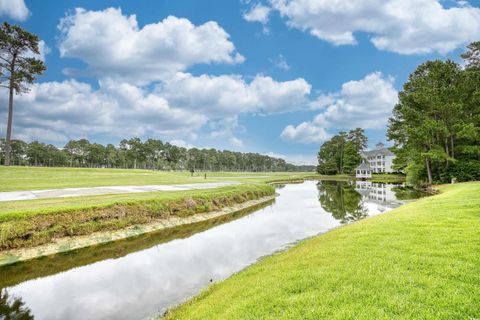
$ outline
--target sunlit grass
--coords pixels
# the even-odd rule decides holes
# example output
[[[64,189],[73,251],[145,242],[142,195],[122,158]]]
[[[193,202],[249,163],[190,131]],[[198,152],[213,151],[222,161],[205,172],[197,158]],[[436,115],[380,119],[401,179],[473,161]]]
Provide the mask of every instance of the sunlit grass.
[[[259,172],[207,172],[207,179],[204,179],[204,173],[195,173],[193,178],[189,172],[178,172],[125,169],[101,169],[79,168],[51,168],[29,167],[8,167],[0,166],[0,191],[33,190],[76,187],[85,187],[106,186],[170,184],[198,183],[218,181],[263,182],[271,180],[297,178],[313,175],[311,173]]]
[[[480,313],[480,182],[441,186],[442,194],[408,204],[388,213],[370,218],[332,231],[301,243],[288,251],[269,257],[224,281],[214,285],[191,301],[175,309],[168,315],[166,319],[479,319]]]
[[[223,188],[182,192],[158,192],[147,195],[139,194],[139,198],[130,198],[111,200],[107,202],[103,199],[96,205],[89,203],[83,203],[76,206],[67,206],[58,199],[57,206],[50,204],[44,208],[31,209],[23,206],[27,201],[16,202],[23,207],[10,207],[10,211],[0,212],[0,251],[24,247],[30,247],[47,243],[57,238],[85,235],[100,231],[106,231],[123,229],[129,226],[158,222],[173,217],[186,217],[200,213],[210,212],[274,194],[274,188],[266,184],[242,184]],[[80,197],[75,199],[80,201]]]

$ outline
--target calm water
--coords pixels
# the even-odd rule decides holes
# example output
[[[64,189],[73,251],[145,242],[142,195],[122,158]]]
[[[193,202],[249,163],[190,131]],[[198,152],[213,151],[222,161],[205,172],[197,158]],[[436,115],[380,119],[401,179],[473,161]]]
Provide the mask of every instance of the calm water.
[[[301,184],[291,184],[277,187],[279,195],[273,204],[249,214],[242,214],[222,220],[181,228],[108,245],[83,250],[67,255],[61,255],[0,269],[0,320],[3,310],[11,310],[12,314],[23,314],[23,319],[143,319],[163,312],[169,307],[187,299],[202,290],[212,281],[219,281],[257,261],[261,257],[271,254],[299,240],[319,234],[337,226],[387,211],[402,204],[402,200],[419,196],[398,185],[362,182],[308,181]]]

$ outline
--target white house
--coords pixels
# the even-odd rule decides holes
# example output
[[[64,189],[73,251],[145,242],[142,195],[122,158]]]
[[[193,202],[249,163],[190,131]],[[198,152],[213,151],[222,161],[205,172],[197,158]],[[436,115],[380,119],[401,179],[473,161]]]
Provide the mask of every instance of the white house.
[[[370,151],[363,152],[362,156],[372,169],[374,173],[392,173],[395,171],[392,167],[395,156],[389,149],[385,147],[383,143],[378,143],[375,149]]]
[[[366,162],[362,162],[355,170],[356,174],[356,178],[367,179],[367,178],[371,178],[373,170]]]

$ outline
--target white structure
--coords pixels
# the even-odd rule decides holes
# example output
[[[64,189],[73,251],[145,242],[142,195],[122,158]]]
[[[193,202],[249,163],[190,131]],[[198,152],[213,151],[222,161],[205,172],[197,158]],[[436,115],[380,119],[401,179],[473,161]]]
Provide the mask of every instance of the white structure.
[[[362,162],[355,170],[356,174],[356,178],[366,179],[371,178],[373,170],[366,162]]]
[[[389,149],[385,147],[383,143],[379,143],[376,145],[376,149],[369,151],[363,152],[362,156],[364,160],[372,169],[374,173],[391,173],[395,171],[392,167],[395,156]]]
[[[401,201],[396,200],[395,192],[393,191],[394,185],[385,183],[378,183],[367,181],[356,181],[355,187],[356,191],[360,193],[364,202],[364,205],[368,207],[370,212],[376,213],[380,213],[385,211],[388,209],[392,209],[397,207],[401,205]]]

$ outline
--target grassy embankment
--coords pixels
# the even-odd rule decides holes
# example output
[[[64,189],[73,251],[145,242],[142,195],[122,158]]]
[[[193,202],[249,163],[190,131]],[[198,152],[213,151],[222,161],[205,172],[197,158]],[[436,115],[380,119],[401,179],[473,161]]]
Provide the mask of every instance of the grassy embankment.
[[[242,217],[271,204],[273,200],[255,206],[216,218],[180,226],[169,228],[135,237],[131,237],[94,246],[43,257],[39,259],[35,259],[31,260],[27,263],[17,263],[0,266],[0,288],[12,286],[25,281],[54,274],[77,267],[94,263],[102,260],[122,257],[130,253],[135,252],[152,247],[156,245],[177,239],[186,238],[192,235],[222,224]]]
[[[34,190],[60,188],[129,185],[174,184],[211,182],[220,181],[236,181],[242,184],[218,189],[166,192],[153,192],[73,197],[0,202],[0,251],[44,244],[58,238],[84,235],[99,231],[119,230],[129,226],[149,223],[163,220],[169,217],[184,217],[199,213],[217,210],[225,207],[274,194],[274,188],[264,183],[276,180],[298,180],[310,175],[312,173],[207,173],[207,180],[201,175],[192,176],[187,172],[163,172],[142,170],[63,168],[7,167],[0,167],[0,192],[5,191]]]
[[[0,211],[0,250],[5,250],[24,247],[29,247],[47,243],[56,238],[84,235],[99,231],[118,230],[129,226],[149,223],[162,220],[171,217],[186,217],[192,215],[216,210],[236,204],[274,194],[274,187],[264,184],[243,184],[215,189],[174,192],[154,192],[135,194],[135,196],[123,195],[123,197],[108,196],[84,197],[69,198],[67,206],[64,199],[47,199],[28,201],[15,201],[2,203]],[[30,204],[34,204],[34,209],[30,209]],[[78,206],[72,205],[78,200]],[[91,200],[85,203],[85,198]],[[98,199],[98,204],[93,200]]]
[[[129,226],[148,223],[172,216],[185,216],[219,209],[231,205],[273,194],[273,189],[265,184],[270,182],[291,181],[302,181],[306,178],[338,179],[339,176],[330,177],[316,175],[312,173],[287,173],[283,172],[273,173],[253,173],[209,172],[204,180],[203,175],[192,176],[187,172],[164,172],[144,170],[69,168],[0,167],[0,192],[77,187],[192,183],[223,181],[241,181],[242,185],[211,190],[164,192],[153,192],[57,198],[1,202],[0,209],[0,250],[4,250],[45,244],[56,238],[89,234],[97,231],[116,230]]]
[[[480,209],[480,182],[444,186],[440,186],[441,194],[405,205],[391,212],[342,227],[303,242],[287,251],[267,258],[224,281],[214,285],[189,302],[174,309],[167,315],[167,319],[480,319]]]

